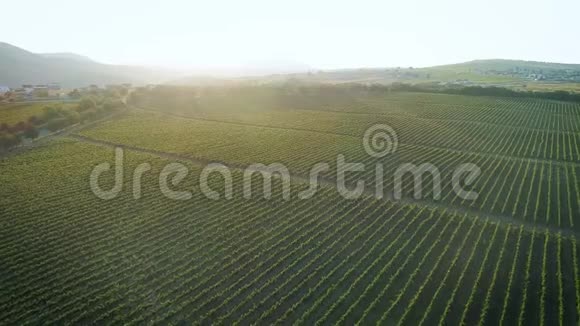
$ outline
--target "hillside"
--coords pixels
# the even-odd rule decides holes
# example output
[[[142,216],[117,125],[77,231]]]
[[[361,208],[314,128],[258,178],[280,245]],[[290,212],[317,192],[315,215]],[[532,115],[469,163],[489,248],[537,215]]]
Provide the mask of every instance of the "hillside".
[[[96,63],[95,61],[88,57],[80,55],[73,53],[63,52],[65,53],[41,53],[40,55],[46,58],[61,59],[67,59],[79,61],[84,62],[89,62]]]
[[[580,82],[580,64],[569,64],[516,60],[494,59],[490,60],[476,60],[463,63],[425,68],[421,70],[432,74],[436,76],[445,76],[464,75],[466,80],[471,76],[481,76],[521,80],[528,80],[554,82]]]
[[[254,80],[273,83],[286,82],[290,80],[303,82],[324,83],[369,83],[388,84],[399,82],[414,84],[451,83],[465,86],[480,85],[488,85],[501,86],[516,89],[541,90],[545,91],[558,90],[564,90],[580,92],[580,64],[569,64],[514,60],[493,59],[491,60],[476,60],[463,63],[422,68],[406,67],[346,69],[319,71],[312,71],[308,73],[281,75],[273,75],[261,78],[254,78]]]
[[[532,61],[516,60],[496,59],[489,60],[475,60],[463,63],[433,67],[437,69],[477,69],[483,71],[498,71],[511,72],[519,70],[536,71],[555,71],[559,70],[580,71],[580,64],[569,64]]]
[[[18,87],[23,84],[59,83],[64,87],[82,87],[90,84],[129,83],[143,84],[163,81],[170,78],[170,73],[163,71],[140,67],[109,65],[98,63],[86,57],[70,53],[36,54],[6,43],[0,42],[0,85],[12,87]]]
[[[91,84],[131,83],[135,84],[162,83],[166,82],[179,85],[209,85],[244,82],[273,83],[286,82],[290,80],[317,83],[373,83],[386,84],[401,82],[414,84],[431,83],[451,83],[465,85],[494,85],[520,89],[525,88],[535,90],[566,90],[580,92],[580,64],[569,64],[497,59],[489,60],[477,60],[455,64],[421,68],[406,67],[345,69],[318,71],[302,65],[279,64],[277,74],[267,75],[276,71],[274,67],[259,65],[252,66],[240,71],[199,71],[194,75],[186,77],[187,73],[140,67],[102,64],[84,56],[72,53],[34,53],[0,41],[0,86],[18,87],[23,84],[59,83],[64,87],[82,87]],[[288,73],[292,71],[307,71],[311,72]]]

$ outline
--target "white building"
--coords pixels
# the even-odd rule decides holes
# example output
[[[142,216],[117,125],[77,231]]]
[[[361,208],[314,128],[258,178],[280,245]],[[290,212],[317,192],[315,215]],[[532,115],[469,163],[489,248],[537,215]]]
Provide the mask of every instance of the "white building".
[[[34,85],[26,84],[21,86],[23,87],[22,88],[26,94],[31,94],[34,90]]]
[[[10,88],[6,86],[0,86],[0,94],[4,94],[10,91]]]

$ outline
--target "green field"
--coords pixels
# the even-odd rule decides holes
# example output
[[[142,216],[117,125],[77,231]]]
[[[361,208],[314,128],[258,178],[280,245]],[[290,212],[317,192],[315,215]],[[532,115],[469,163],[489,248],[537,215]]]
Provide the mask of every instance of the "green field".
[[[182,89],[155,91],[136,96],[131,111],[73,134],[53,138],[27,151],[0,159],[0,321],[4,324],[306,324],[399,324],[576,325],[580,316],[579,234],[580,221],[580,105],[554,101],[409,93],[367,94],[280,93],[267,87],[250,90],[196,90]],[[254,174],[255,190],[250,199],[243,198],[242,169],[252,163],[283,163],[292,171],[291,200],[281,197],[282,181],[274,177],[272,199],[263,198],[260,174]],[[98,199],[89,188],[89,174],[98,163],[113,162],[116,145],[125,148],[123,189],[115,199]],[[412,177],[403,178],[403,200],[392,200],[393,174],[398,165],[431,163],[441,170],[442,197],[433,199],[433,178],[426,177],[423,198],[414,200]],[[340,196],[335,186],[339,153],[350,162],[364,162],[366,171],[349,173],[346,182],[351,189],[361,179],[370,190],[376,189],[375,164],[383,165],[385,198],[379,200],[369,192],[349,201]],[[198,180],[205,163],[221,162],[232,168],[234,189],[232,199],[209,200],[200,190]],[[371,158],[364,150],[361,138],[367,128],[378,123],[390,125],[398,134],[398,150],[382,158]],[[475,162],[483,171],[471,188],[480,192],[476,201],[463,200],[452,191],[451,176],[458,163]],[[162,167],[171,162],[184,164],[190,173],[171,189],[192,192],[188,200],[167,199],[158,188]],[[321,174],[323,182],[313,198],[302,200],[296,195],[307,187],[309,169],[318,162],[329,162],[330,170]],[[132,170],[143,162],[153,167],[142,176],[141,198],[135,200]],[[213,189],[223,189],[224,180],[216,176],[209,179]],[[102,188],[113,185],[112,172],[103,174]]]
[[[45,107],[57,105],[66,109],[68,108],[72,108],[77,105],[70,103],[48,102],[42,103],[26,103],[4,104],[0,104],[0,124],[5,123],[9,125],[12,125],[22,121],[22,122],[26,122],[29,118],[33,116],[40,117],[43,113]]]
[[[325,109],[268,110],[264,109],[214,110],[197,107],[188,112],[174,111],[166,107],[161,110],[163,114],[139,110],[118,120],[84,131],[82,135],[90,138],[182,155],[192,158],[228,162],[243,166],[257,162],[266,163],[281,162],[300,175],[308,175],[309,170],[316,162],[328,162],[332,167],[338,154],[343,154],[351,161],[364,162],[371,167],[376,163],[384,164],[386,175],[392,176],[396,168],[407,161],[417,164],[428,162],[438,167],[443,175],[443,197],[437,204],[518,219],[539,224],[580,230],[580,205],[572,194],[578,193],[580,169],[580,105],[533,100],[513,100],[432,95],[412,97],[409,93],[372,100],[365,99],[366,106],[358,107]],[[393,127],[399,136],[399,147],[396,153],[379,160],[368,157],[362,146],[361,138],[365,129],[376,123],[384,123]],[[474,186],[483,194],[476,200],[469,202],[456,197],[451,190],[451,173],[458,163],[472,162],[482,167],[482,175]],[[363,172],[351,174],[353,182],[361,178],[370,186],[374,186],[375,170],[370,168]],[[325,177],[333,180],[337,174],[332,169]]]

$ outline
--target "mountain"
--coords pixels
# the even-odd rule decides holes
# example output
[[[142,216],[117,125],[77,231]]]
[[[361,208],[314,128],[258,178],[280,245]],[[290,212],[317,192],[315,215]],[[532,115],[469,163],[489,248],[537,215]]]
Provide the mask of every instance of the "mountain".
[[[68,53],[36,54],[6,43],[0,42],[0,85],[12,87],[18,87],[24,84],[33,84],[58,83],[65,88],[81,87],[93,84],[99,85],[121,83],[128,83],[141,84],[162,82],[176,77],[175,73],[157,69],[132,66],[110,65],[99,63],[80,55]]]
[[[95,61],[88,57],[80,55],[74,53],[70,53],[64,52],[66,53],[45,53],[39,54],[42,56],[46,58],[67,59],[74,60],[82,62],[91,62],[95,63]]]
[[[302,64],[293,62],[255,62],[236,68],[231,68],[221,71],[217,69],[199,69],[187,72],[133,66],[109,65],[97,62],[87,57],[72,53],[33,53],[9,44],[0,42],[0,86],[18,87],[24,84],[58,83],[65,88],[82,87],[92,84],[102,85],[106,84],[129,83],[140,85],[152,83],[166,83],[188,85],[211,85],[223,83],[253,82],[262,83],[283,83],[289,80],[296,81],[320,83],[374,83],[389,84],[394,82],[417,83],[459,83],[463,85],[499,85],[509,87],[539,87],[538,84],[553,83],[549,86],[562,87],[562,83],[568,83],[570,88],[580,90],[580,64],[570,64],[498,59],[488,60],[476,60],[462,63],[423,68],[372,68],[319,71]]]

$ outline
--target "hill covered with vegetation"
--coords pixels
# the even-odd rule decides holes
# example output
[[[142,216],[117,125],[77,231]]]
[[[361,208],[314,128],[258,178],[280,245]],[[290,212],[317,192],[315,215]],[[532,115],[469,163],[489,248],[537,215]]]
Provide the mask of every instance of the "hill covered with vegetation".
[[[315,83],[332,83],[337,84],[346,83],[381,84],[403,83],[429,85],[482,86],[500,86],[520,90],[525,89],[529,90],[548,91],[560,90],[580,92],[580,65],[516,60],[491,59],[493,60],[476,60],[463,63],[422,68],[412,67],[372,68],[329,70],[312,71],[307,73],[283,75],[275,75],[253,79],[260,82],[286,82],[290,80]]]
[[[140,67],[112,65],[103,64],[79,55],[67,53],[43,54],[36,54],[6,43],[0,42],[0,86],[19,87],[23,84],[35,84],[58,83],[64,87],[81,87],[93,84],[138,83],[139,84],[157,82],[168,79],[171,74],[164,71]]]

